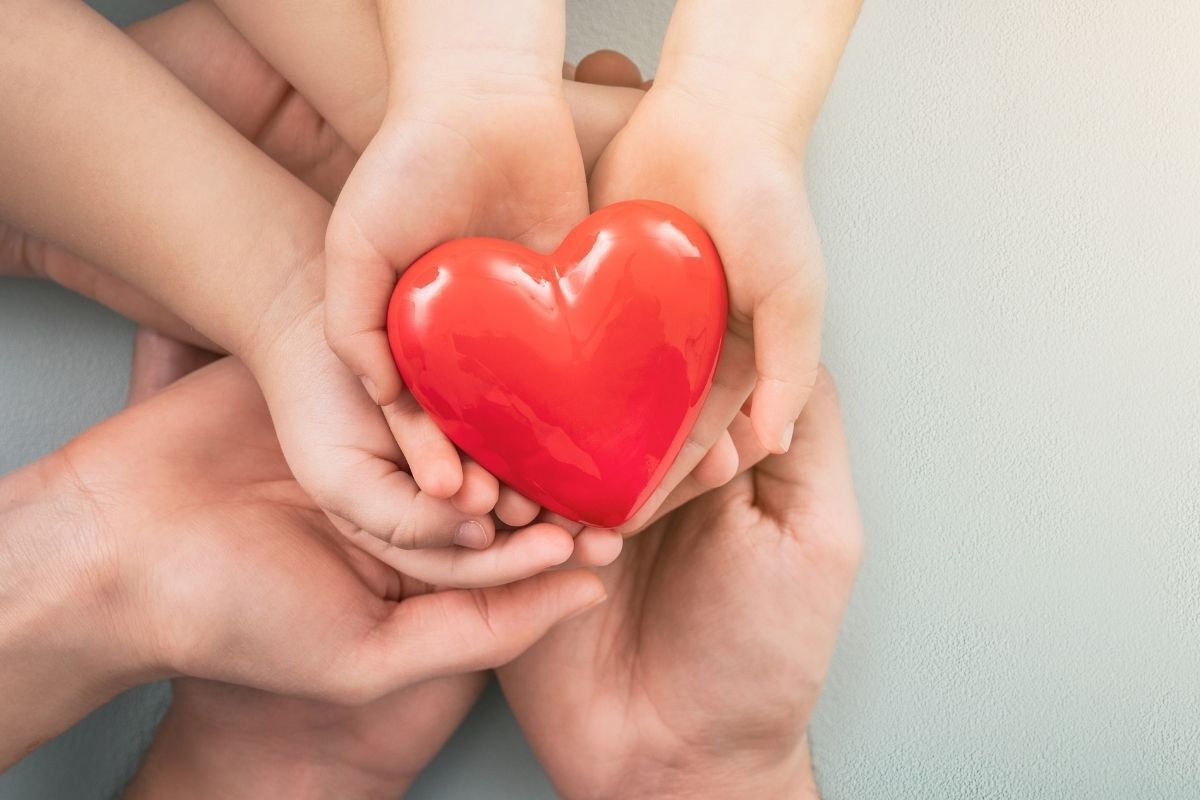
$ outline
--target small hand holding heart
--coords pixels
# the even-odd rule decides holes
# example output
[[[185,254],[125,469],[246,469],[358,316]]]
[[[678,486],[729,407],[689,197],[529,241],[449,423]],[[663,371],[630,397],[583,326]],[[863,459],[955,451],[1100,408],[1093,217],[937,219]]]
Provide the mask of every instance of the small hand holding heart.
[[[421,257],[401,276],[388,311],[388,333],[393,355],[408,389],[451,441],[499,479],[547,509],[593,527],[614,528],[630,519],[661,481],[684,444],[711,385],[726,325],[727,297],[721,263],[711,240],[697,223],[675,207],[648,201],[627,201],[597,211],[577,226],[547,257],[503,239],[471,238],[447,242]]]

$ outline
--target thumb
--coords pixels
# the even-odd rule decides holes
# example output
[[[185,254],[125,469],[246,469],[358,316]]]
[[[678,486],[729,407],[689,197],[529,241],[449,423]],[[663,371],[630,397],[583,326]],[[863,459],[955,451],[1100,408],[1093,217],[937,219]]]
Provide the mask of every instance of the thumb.
[[[401,379],[392,359],[384,323],[397,274],[391,263],[369,241],[350,213],[336,207],[327,230],[326,250],[325,334],[329,346],[349,369],[357,376],[377,404],[386,405],[395,402],[402,390]]]
[[[823,367],[818,367],[816,381],[810,397],[797,423],[790,448],[786,454],[769,457],[754,469],[756,504],[771,518],[790,529],[799,529],[802,522],[807,535],[814,520],[832,529],[828,533],[849,538],[859,537],[861,530],[842,418],[833,379]]]
[[[432,678],[496,667],[513,660],[557,624],[606,600],[603,584],[596,576],[584,570],[554,571],[504,586],[485,589],[444,591],[406,599],[394,607],[393,613],[379,624],[348,664],[345,679],[350,681],[351,695],[367,699]]]
[[[803,409],[816,380],[819,367],[823,289],[808,286],[799,272],[762,299],[754,310],[753,325],[755,359],[758,379],[752,395],[750,417],[760,442],[771,452],[782,453],[789,447],[794,424]]]

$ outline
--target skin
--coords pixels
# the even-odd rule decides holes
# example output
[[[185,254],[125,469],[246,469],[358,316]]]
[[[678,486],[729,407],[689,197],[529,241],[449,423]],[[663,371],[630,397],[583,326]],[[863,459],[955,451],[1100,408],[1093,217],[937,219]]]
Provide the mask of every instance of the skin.
[[[803,184],[804,147],[859,9],[857,0],[810,4],[771,0],[747,16],[727,0],[692,0],[678,4],[665,45],[658,83],[592,170],[591,208],[636,196],[669,201],[697,217],[714,237],[727,269],[732,313],[717,385],[683,453],[659,490],[621,531],[626,534],[643,527],[678,483],[691,471],[731,475],[736,461],[727,428],[739,410],[746,405],[760,442],[772,452],[781,452],[816,375],[824,291],[823,263]],[[445,239],[476,233],[518,235],[481,212],[422,238],[396,232],[395,188],[380,188],[378,174],[396,174],[406,152],[427,154],[444,168],[433,179],[439,201],[467,197],[464,183],[475,187],[463,209],[490,197],[486,175],[451,173],[419,145],[400,145],[385,120],[403,117],[402,107],[422,108],[424,98],[402,89],[386,90],[388,65],[420,63],[422,41],[437,41],[437,28],[388,22],[378,45],[371,33],[375,17],[369,3],[339,3],[333,16],[326,1],[312,0],[292,26],[269,26],[270,10],[239,0],[222,0],[233,19],[299,85],[309,85],[349,119],[344,130],[376,131],[382,118],[386,127],[377,139],[381,155],[360,167],[367,177],[342,199],[327,241],[337,265],[329,274],[329,297],[346,290],[347,304],[365,311],[330,315],[329,340],[354,372],[369,379],[377,399],[399,398],[406,415],[421,416],[401,391],[399,377],[388,358],[380,311],[397,273],[423,251]],[[419,111],[492,164],[511,164],[494,139],[506,129],[507,109],[481,106],[479,115],[451,101],[466,94],[479,103],[499,92],[525,101],[550,74],[549,49],[559,49],[557,30],[510,54],[513,60],[491,70],[515,77],[517,85],[489,86],[476,74],[452,70],[458,83],[440,91],[435,109]],[[313,75],[312,42],[327,57],[340,46],[295,29],[315,28],[318,17],[341,28],[341,49],[356,41],[352,86],[337,88]],[[571,196],[578,183],[562,178],[550,182],[506,181],[503,204],[543,209],[522,219],[557,219],[553,210],[523,198],[554,191]],[[455,454],[425,423],[411,429],[430,445],[426,478],[455,482]],[[597,74],[607,81],[632,84],[637,69],[606,52],[583,64],[585,79]],[[552,248],[560,237],[523,229],[538,249]],[[489,120],[486,140],[471,126],[485,111]],[[761,210],[750,225],[741,211],[749,204]],[[554,143],[538,139],[536,150],[557,154]],[[472,36],[455,31],[455,41],[470,46]],[[541,124],[537,131],[555,131],[555,125]],[[565,94],[581,85],[566,81]],[[454,10],[439,3],[437,14]]]
[[[862,536],[834,388],[822,373],[787,455],[766,457],[747,421],[734,426],[745,470],[725,487],[694,499],[657,521],[600,573],[609,601],[557,625],[520,656],[499,669],[501,686],[540,762],[563,797],[818,797],[805,733],[829,664],[861,554]],[[176,700],[133,787],[132,796],[258,796],[270,786],[298,797],[399,797],[452,732],[484,683],[482,674],[424,684],[354,709],[203,681],[177,681]],[[745,681],[748,663],[760,679]],[[398,726],[421,736],[397,735]]]
[[[654,84],[625,127],[613,139],[595,168],[590,186],[594,208],[631,198],[648,198],[670,203],[693,215],[711,234],[724,263],[730,298],[729,323],[713,389],[685,447],[661,486],[623,530],[626,534],[643,526],[673,487],[703,459],[732,458],[726,429],[739,411],[746,406],[760,444],[772,453],[783,453],[792,439],[792,427],[818,375],[820,325],[824,299],[824,265],[803,182],[805,145],[858,12],[858,0],[800,3],[791,0],[770,0],[756,4],[752,15],[731,0],[680,0],[672,17]]]
[[[352,709],[317,699],[288,697],[267,691],[196,679],[176,679],[175,704],[137,786],[153,795],[161,787],[172,797],[196,790],[206,797],[233,788],[216,786],[211,779],[235,774],[243,788],[253,787],[256,774],[274,788],[289,785],[319,794],[328,786],[338,786],[335,795],[353,785],[372,797],[373,786],[402,787],[437,750],[478,695],[486,674],[478,672],[428,682]],[[211,7],[202,3],[189,3],[131,28],[130,34],[260,146],[315,185],[338,173],[322,161],[329,129],[318,114],[262,62]],[[205,351],[143,328],[136,337],[130,403],[141,403],[162,387],[212,359]],[[143,679],[122,661],[81,680],[77,667],[62,683],[79,689],[47,707],[54,711],[12,739],[21,753],[123,687]],[[39,479],[6,478],[3,487],[25,501],[6,507],[6,531],[39,504],[39,496],[58,498],[46,505],[61,506],[72,496],[34,467]],[[71,662],[99,663],[97,642],[71,645]],[[396,743],[394,721],[399,718],[411,721],[422,736]],[[83,554],[54,570],[40,564],[41,572],[90,572],[78,566],[92,557]],[[577,542],[571,562],[586,563],[587,536]],[[210,65],[240,64],[235,81]],[[37,674],[58,658],[34,660],[26,674]],[[80,273],[106,274],[78,258],[72,260]],[[20,666],[10,662],[9,678],[23,680]],[[414,595],[426,587],[407,579],[403,582]],[[367,570],[367,564],[350,549],[352,564]],[[541,544],[563,551],[560,536]],[[20,615],[20,603],[5,603],[5,610]],[[64,633],[84,638],[76,627],[64,625]],[[4,543],[19,551],[20,538],[6,538]],[[310,762],[320,767],[309,772],[297,767]],[[612,560],[602,553],[590,563]],[[683,488],[694,493],[703,488],[694,484]],[[30,635],[35,651],[44,644]],[[96,628],[87,619],[77,627]],[[195,416],[195,411],[179,411],[183,417]],[[43,626],[54,622],[35,615]],[[277,758],[290,751],[296,758]],[[261,114],[266,105],[275,113]]]
[[[322,113],[355,150],[366,150],[389,114],[389,70],[374,0],[305,0],[299,3],[282,0],[217,0],[229,19]],[[561,88],[570,112],[584,168],[589,169],[632,112],[643,92],[595,84],[610,83],[604,78],[590,83],[563,82]],[[426,452],[418,464],[444,464],[455,481],[458,456],[450,457],[448,442],[406,398],[391,408],[414,422],[413,437],[420,439]],[[496,509],[504,521],[527,521],[536,515],[536,506],[507,487],[501,487]],[[412,198],[405,199],[403,212],[392,209],[398,199],[389,197],[382,206],[373,200],[367,210],[378,214],[383,234],[393,234],[396,220],[414,212]],[[580,543],[601,558],[613,558],[619,547],[615,536],[605,541],[588,536]],[[394,373],[381,329],[376,336],[352,337],[386,355],[385,373]],[[363,309],[381,305],[377,296],[369,302],[353,302],[336,317],[350,320]],[[381,281],[395,281],[395,271],[376,264]],[[342,345],[342,353],[352,360],[360,344],[356,341]],[[371,275],[372,266],[350,268],[350,276]],[[377,169],[401,169],[391,163],[383,167],[359,169],[369,175]],[[460,230],[476,230],[461,219],[457,223]],[[408,157],[429,161],[434,155],[414,154]],[[545,164],[536,164],[536,173],[545,173]],[[332,241],[336,264],[338,235]],[[575,159],[574,150],[564,156],[569,163]],[[426,235],[429,229],[426,220],[419,233]],[[427,476],[418,472],[418,482],[423,485]],[[378,328],[383,312],[377,320],[366,320]],[[555,521],[570,526],[563,518]],[[494,127],[494,115],[487,127]],[[572,171],[569,180],[578,178]]]
[[[128,797],[170,797],[255,796],[283,791],[293,797],[393,797],[401,795],[454,731],[487,682],[486,671],[430,681],[365,705],[349,707],[197,679],[173,680],[173,703],[135,780],[127,793]],[[195,368],[204,355],[195,348],[142,328],[135,341],[130,402],[139,402]],[[686,481],[673,504],[703,491],[706,486]],[[398,727],[420,735],[396,736]]]
[[[385,415],[327,347],[322,331],[323,239],[330,209],[323,198],[213,113],[167,71],[83,5],[56,4],[15,5],[0,53],[0,72],[29,75],[29,80],[0,82],[0,104],[15,111],[0,117],[0,134],[14,144],[0,161],[0,214],[34,237],[52,241],[116,274],[248,365],[263,389],[289,461],[302,483],[350,537],[380,552],[460,544],[483,550],[494,540],[495,479],[469,464],[458,491],[444,498],[421,492],[408,472]],[[73,63],[85,59],[96,68],[68,78],[44,66]],[[405,569],[440,582],[420,558]],[[81,188],[104,192],[106,203],[93,203]],[[46,55],[68,50],[74,57],[48,60]],[[81,114],[90,121],[82,131],[75,121]]]
[[[561,619],[603,599],[603,589],[593,575],[575,569],[531,576],[523,557],[498,566],[508,584],[497,588],[437,591],[396,571],[347,543],[293,479],[271,430],[267,410],[251,376],[237,361],[225,358],[85,433],[61,450],[0,480],[0,693],[7,711],[0,720],[0,767],[6,766],[124,688],[164,677],[191,676],[324,703],[365,705],[434,678],[471,673],[509,660]],[[525,528],[523,551],[540,554],[534,573],[567,558],[571,538],[549,525]],[[112,452],[137,452],[137,460],[111,458]]]
[[[194,678],[173,679],[171,705],[136,776],[125,792],[125,798],[253,797],[282,794],[298,798],[394,797],[406,791],[427,763],[437,754],[473,705],[486,684],[487,672],[480,671],[429,680],[361,705],[346,705],[283,695],[243,686]],[[130,381],[130,405],[142,402],[206,363],[212,356],[195,347],[141,327],[135,338]],[[398,725],[409,734],[398,737]]]
[[[407,557],[399,551],[456,544],[483,550],[495,539],[492,509],[507,527],[527,525],[536,511],[525,504],[500,504],[497,481],[476,465],[465,463],[459,490],[446,499],[419,490],[394,439],[402,420],[376,406],[329,349],[323,336],[323,241],[330,208],[320,195],[223,121],[158,64],[87,9],[70,4],[16,5],[0,56],[0,71],[28,72],[34,79],[0,84],[0,102],[18,112],[0,117],[0,130],[15,144],[0,162],[0,214],[31,238],[54,242],[114,274],[223,349],[240,356],[262,386],[289,462],[304,486],[349,538],[411,574],[436,583],[454,583],[449,564],[461,560],[444,553]],[[50,86],[54,71],[44,69],[45,52],[74,51],[97,69]],[[587,558],[612,559],[620,547],[618,538],[605,534],[581,539]],[[290,165],[317,185],[336,171],[306,170],[304,160]],[[91,203],[80,186],[103,186],[107,203]],[[289,130],[329,141],[324,125]],[[44,153],[57,140],[71,141],[77,146]],[[86,112],[90,125],[82,132],[73,120]],[[172,185],[188,185],[186,194],[165,190]],[[305,106],[297,103],[295,115],[304,119]],[[56,113],[60,105],[72,108],[71,114]],[[128,78],[113,84],[112,73]],[[263,135],[287,135],[283,128]]]
[[[332,17],[351,25],[348,31],[326,22],[308,27],[271,25],[284,11],[295,12],[299,4],[277,9],[272,3],[221,3],[256,35],[254,45],[247,41],[212,3],[192,0],[127,28],[125,33],[245,137],[332,202],[361,151],[376,130],[383,113],[382,49],[371,0],[361,0],[371,13],[350,13]],[[103,304],[148,327],[209,350],[220,349],[161,304],[114,275],[63,249],[0,220],[0,276],[48,279]],[[593,165],[614,133],[626,120],[642,93],[571,84],[565,88],[586,164]],[[303,96],[261,55],[292,44],[304,51],[279,53],[305,83]],[[348,106],[341,81],[328,81],[330,75],[347,76],[364,63],[379,67],[377,75],[366,69],[365,79],[345,82],[366,90]],[[370,99],[372,79],[380,82],[378,106]],[[353,28],[364,20],[369,23],[366,36]],[[322,101],[320,113],[306,98],[310,95]],[[594,84],[609,82],[602,76],[587,78]],[[354,46],[365,39],[368,47]]]
[[[304,0],[300,3],[286,3],[281,0],[219,0],[222,9],[238,28],[325,116],[354,147],[369,143],[391,111],[389,104],[389,65],[375,7],[371,0]],[[623,127],[644,93],[634,89],[566,80],[559,83],[571,111],[585,169],[590,171],[613,136]],[[732,475],[737,462],[730,437],[720,437],[698,463],[692,458],[689,479],[715,486]],[[632,63],[609,52],[585,65],[584,76],[587,81],[620,83],[637,69]],[[386,337],[381,329],[351,336],[364,341],[353,349],[365,359],[358,372],[366,374],[365,362],[376,363],[400,385],[392,363],[378,364],[386,350]],[[370,257],[371,264],[357,264],[352,273],[376,276],[378,292],[395,280],[398,258],[391,260]],[[453,474],[456,460],[448,457],[448,444],[438,431],[423,427],[417,429],[428,441],[440,444],[432,453]],[[516,508],[531,512],[528,502],[503,487],[497,509]],[[615,557],[615,543],[591,538],[600,531],[590,530],[582,543]],[[669,493],[665,491],[654,497],[654,507],[647,506],[639,523],[643,526]],[[581,527],[559,517],[543,516],[577,533]],[[369,174],[393,174],[391,166],[360,169]],[[684,478],[674,472],[670,477],[671,492],[679,489]],[[362,300],[364,309],[387,301],[381,293],[373,300]],[[373,202],[368,210],[386,208],[388,199]],[[336,252],[338,238],[332,225],[330,245]],[[352,75],[354,80],[334,81],[329,75]],[[470,131],[457,130],[459,140],[470,141]],[[496,114],[507,113],[502,110],[489,114],[489,127],[495,127]],[[415,412],[407,399],[402,401],[409,412]],[[565,64],[564,75],[573,72],[571,65]],[[455,97],[450,89],[441,95]],[[446,232],[443,239],[459,235]],[[557,245],[553,240],[543,250]]]
[[[695,499],[630,540],[618,561],[599,571],[610,598],[606,604],[564,623],[499,672],[502,688],[527,738],[558,791],[566,798],[651,797],[816,797],[805,732],[827,671],[860,558],[862,535],[835,392],[823,372],[795,430],[788,454],[770,456],[740,474],[726,486]],[[762,456],[747,425],[739,434],[752,460]]]
[[[324,196],[333,197],[348,175],[355,155],[317,112],[274,70],[210,3],[191,1],[126,28],[127,35],[241,134]],[[182,341],[212,350],[218,347],[161,304],[127,282],[49,241],[35,238],[26,231],[0,220],[0,275],[45,278],[95,300],[140,323]]]
[[[429,4],[410,0],[382,0],[378,18],[388,67],[387,108],[382,122],[337,201],[326,239],[327,262],[325,330],[331,347],[364,384],[371,396],[399,421],[396,438],[420,488],[437,496],[452,494],[463,480],[457,450],[403,387],[391,357],[383,327],[387,303],[399,273],[425,251],[449,239],[475,235],[509,238],[541,251],[551,250],[568,230],[588,213],[586,177],[561,79],[565,18],[561,1],[529,0],[484,6],[465,0]]]

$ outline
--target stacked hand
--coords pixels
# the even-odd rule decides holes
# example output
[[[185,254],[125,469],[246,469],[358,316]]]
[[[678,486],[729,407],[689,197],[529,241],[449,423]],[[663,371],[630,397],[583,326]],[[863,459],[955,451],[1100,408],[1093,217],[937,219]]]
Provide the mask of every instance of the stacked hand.
[[[38,186],[20,164],[37,149],[18,136],[17,160],[0,159],[0,206],[16,223],[0,226],[0,272],[54,278],[168,335],[139,331],[129,410],[0,484],[0,635],[3,697],[35,697],[65,683],[69,696],[31,710],[21,730],[46,736],[128,684],[173,676],[176,700],[132,792],[144,796],[388,796],[402,792],[458,725],[494,666],[516,715],[556,786],[567,796],[815,796],[805,734],[857,565],[861,536],[833,389],[818,365],[824,269],[803,186],[804,146],[853,15],[853,1],[805,11],[771,0],[758,15],[727,15],[726,0],[682,0],[650,92],[562,82],[562,9],[538,0],[494,11],[456,0],[433,6],[390,0],[351,0],[329,26],[320,0],[307,0],[289,25],[272,24],[271,3],[219,0],[224,13],[195,0],[129,31],[192,95],[116,43],[86,15],[57,6],[33,9],[18,21],[61,27],[63,43],[147,79],[132,101],[92,80],[64,87],[64,103],[98,102],[92,160],[65,151]],[[547,252],[588,212],[592,208],[635,197],[667,201],[694,215],[711,233],[727,269],[731,315],[714,388],[683,452],[649,502],[620,532],[590,530],[543,512],[457,452],[405,390],[392,363],[381,321],[398,274],[431,246],[466,235],[502,236]],[[611,52],[580,65],[579,79],[640,86],[636,67]],[[50,202],[78,177],[111,188],[112,209]],[[65,136],[64,119],[17,95],[3,134],[29,121]],[[805,34],[806,60],[763,61],[787,36],[762,21],[773,16]],[[139,205],[139,192],[161,173],[195,189],[186,204],[167,192]],[[0,730],[0,762],[26,747],[11,718]],[[0,63],[19,67],[36,51],[17,37]],[[742,38],[756,43],[747,56],[722,46]],[[125,167],[117,153],[144,153]],[[236,356],[205,367],[222,349]],[[710,25],[725,13],[730,31]]]
[[[829,662],[860,557],[862,536],[836,398],[828,376],[821,373],[785,455],[764,456],[744,423],[733,427],[744,455],[739,475],[725,487],[705,494],[664,517],[629,542],[617,562],[599,571],[610,598],[602,606],[559,626],[499,673],[502,687],[541,764],[565,797],[815,797],[804,734]]]

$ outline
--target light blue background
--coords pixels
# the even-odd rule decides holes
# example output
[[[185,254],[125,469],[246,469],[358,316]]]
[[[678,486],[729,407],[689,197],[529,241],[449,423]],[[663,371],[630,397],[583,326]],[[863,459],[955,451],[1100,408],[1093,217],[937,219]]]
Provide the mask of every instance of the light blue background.
[[[867,4],[811,147],[809,181],[830,264],[826,356],[842,387],[869,550],[828,687],[812,728],[818,773],[827,798],[853,800],[908,798],[1100,798],[1189,800],[1200,796],[1200,154],[1200,4],[1130,0],[892,0]],[[0,283],[0,472],[40,456],[122,405],[132,331],[128,324],[87,302],[47,286],[5,280]],[[119,699],[0,777],[0,798],[98,798],[107,796],[130,774],[167,699],[164,687],[147,687]],[[490,692],[411,796],[422,798],[536,798],[553,796],[497,693]],[[580,0],[570,3],[570,56],[617,45],[651,68],[669,11],[668,1]],[[114,0],[99,5],[121,23],[167,4]]]

